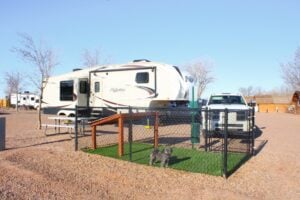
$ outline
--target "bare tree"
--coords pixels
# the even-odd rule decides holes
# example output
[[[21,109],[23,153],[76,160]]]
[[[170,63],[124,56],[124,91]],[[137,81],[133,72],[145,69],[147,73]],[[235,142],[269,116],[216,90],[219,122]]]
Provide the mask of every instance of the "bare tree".
[[[21,84],[23,80],[23,79],[22,75],[18,72],[6,72],[4,78],[6,82],[6,95],[10,98],[12,93],[16,93],[16,109],[18,112],[18,95],[22,88],[21,89]]]
[[[267,92],[265,93],[267,93],[274,96],[292,96],[292,95],[294,92],[295,91],[290,88],[292,87],[280,86],[282,87],[278,87],[271,90]]]
[[[239,92],[244,96],[245,96],[249,97],[254,95],[254,90],[253,86],[249,86],[247,87],[243,87],[239,88]]]
[[[298,47],[296,51],[294,56],[294,60],[285,64],[281,64],[282,73],[282,77],[287,85],[291,87],[294,90],[300,90],[300,47]]]
[[[265,92],[265,90],[260,87],[256,87],[254,91],[254,95],[263,95]]]
[[[37,45],[31,36],[27,34],[19,34],[21,41],[21,47],[13,47],[13,51],[17,53],[23,60],[28,62],[32,64],[34,69],[32,74],[29,77],[33,84],[39,91],[40,98],[38,116],[38,128],[41,129],[41,104],[43,97],[43,92],[46,85],[49,77],[53,69],[58,63],[53,50],[44,46],[42,42]]]
[[[239,88],[239,91],[243,96],[248,97],[254,96],[261,95],[265,94],[267,92],[265,92],[259,87],[247,86],[249,87],[243,87]]]
[[[109,56],[102,56],[104,55],[101,50],[95,49],[94,51],[88,50],[86,49],[82,55],[83,59],[83,65],[90,68],[91,67],[101,64],[106,64],[110,63],[111,59]]]
[[[211,74],[211,64],[205,61],[198,60],[193,62],[192,62],[185,65],[186,70],[192,75],[197,84],[198,88],[198,92],[197,97],[200,98],[202,94],[205,90],[206,89],[208,84],[212,83],[214,81],[214,77]]]

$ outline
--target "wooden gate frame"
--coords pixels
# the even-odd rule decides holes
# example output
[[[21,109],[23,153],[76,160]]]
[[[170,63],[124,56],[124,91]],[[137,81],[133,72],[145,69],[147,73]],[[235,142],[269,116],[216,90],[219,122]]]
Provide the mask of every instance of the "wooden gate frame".
[[[141,113],[134,113],[128,114],[130,113],[122,114],[123,113],[117,114],[111,115],[111,116],[96,120],[91,123],[92,133],[92,149],[97,149],[96,132],[97,126],[114,123],[114,122],[118,122],[118,154],[120,157],[124,155],[124,120],[128,120],[139,119],[146,116],[155,116],[154,133],[154,147],[157,148],[158,146],[158,129],[159,121],[158,112],[145,112]]]

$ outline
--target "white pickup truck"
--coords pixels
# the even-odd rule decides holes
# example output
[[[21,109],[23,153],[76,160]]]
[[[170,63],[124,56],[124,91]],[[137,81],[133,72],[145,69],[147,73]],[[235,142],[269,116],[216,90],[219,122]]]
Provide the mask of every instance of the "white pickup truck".
[[[224,127],[225,119],[225,109],[229,110],[228,111],[228,132],[236,132],[241,133],[249,131],[252,124],[252,120],[250,119],[251,113],[252,115],[251,107],[247,105],[247,103],[245,99],[242,95],[238,94],[226,93],[222,93],[220,94],[215,94],[211,95],[207,103],[204,107],[204,111],[202,112],[202,116],[203,130],[206,130],[210,133],[221,133]],[[204,135],[207,131],[203,131]]]

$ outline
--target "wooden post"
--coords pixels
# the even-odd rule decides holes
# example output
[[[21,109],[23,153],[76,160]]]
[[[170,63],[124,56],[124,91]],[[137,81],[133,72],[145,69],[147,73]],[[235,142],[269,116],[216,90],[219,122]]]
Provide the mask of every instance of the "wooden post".
[[[123,156],[124,152],[124,126],[122,114],[120,114],[118,121],[118,127],[119,131],[117,132],[119,132],[118,137],[118,153],[120,157]]]
[[[97,144],[96,141],[96,126],[94,126],[96,125],[92,126],[92,148],[95,149],[96,149]]]
[[[157,148],[158,146],[158,127],[159,121],[158,112],[155,112],[155,118],[154,133],[154,147]]]

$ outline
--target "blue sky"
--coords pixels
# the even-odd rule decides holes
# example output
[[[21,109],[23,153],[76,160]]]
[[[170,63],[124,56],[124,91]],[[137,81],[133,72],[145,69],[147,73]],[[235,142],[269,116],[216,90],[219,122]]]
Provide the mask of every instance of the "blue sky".
[[[74,68],[82,66],[83,61],[82,54],[85,49],[100,49],[105,57],[110,56],[113,63],[126,63],[134,59],[145,58],[155,61],[173,64],[180,66],[197,59],[203,59],[213,63],[213,75],[216,79],[207,89],[204,96],[217,92],[237,92],[240,87],[254,86],[267,90],[281,87],[283,83],[280,74],[280,64],[293,59],[293,55],[296,49],[300,44],[300,1],[294,0],[278,1],[263,0],[242,1],[234,0],[222,1],[180,0],[176,1],[172,0],[80,0],[26,0],[0,0],[0,97],[4,97],[5,84],[3,77],[4,72],[18,71],[26,75],[33,70],[32,66],[22,60],[11,51],[12,47],[21,45],[18,33],[29,33],[38,43],[41,39],[56,52],[60,64],[53,70],[53,75],[60,74],[70,71]],[[33,90],[28,81],[24,89]]]

